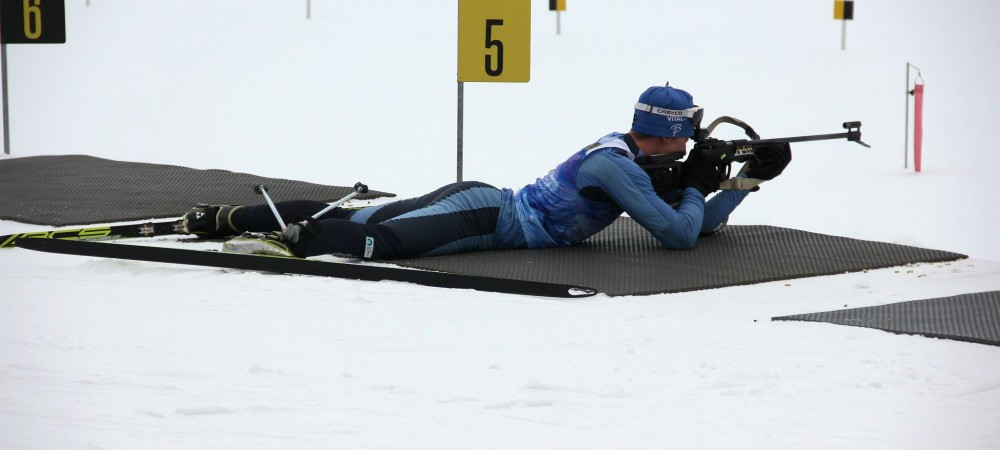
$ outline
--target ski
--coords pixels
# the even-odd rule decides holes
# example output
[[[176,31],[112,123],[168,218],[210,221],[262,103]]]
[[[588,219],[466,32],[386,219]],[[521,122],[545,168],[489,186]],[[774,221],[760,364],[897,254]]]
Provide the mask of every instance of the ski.
[[[107,240],[168,235],[183,234],[181,221],[177,219],[154,221],[116,225],[107,225],[39,231],[0,236],[0,248],[16,247],[19,241],[32,238],[87,240]]]
[[[224,268],[253,271],[375,281],[389,280],[413,283],[432,287],[468,289],[490,292],[562,298],[577,298],[595,295],[597,290],[586,287],[562,284],[409,269],[284,257],[225,253],[213,251],[182,249],[60,239],[20,239],[18,247],[45,252],[86,256]]]

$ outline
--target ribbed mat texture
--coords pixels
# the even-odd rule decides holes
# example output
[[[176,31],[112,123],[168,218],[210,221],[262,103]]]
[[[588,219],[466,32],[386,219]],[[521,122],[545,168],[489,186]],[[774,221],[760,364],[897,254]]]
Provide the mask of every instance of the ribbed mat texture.
[[[24,223],[57,226],[103,223],[179,216],[196,203],[257,204],[265,202],[261,196],[252,191],[256,184],[266,184],[273,201],[304,199],[330,202],[339,199],[351,192],[353,187],[329,186],[220,170],[201,170],[177,166],[117,161],[82,155],[58,155],[0,159],[0,218]],[[356,198],[365,199],[394,195],[382,192],[372,191]]]
[[[679,292],[857,271],[922,262],[950,261],[966,258],[961,254],[872,241],[866,241],[769,226],[729,226],[716,235],[700,239],[693,251],[666,250],[644,229],[631,219],[624,216],[603,231],[577,246],[549,249],[491,251],[392,261],[397,264],[416,268],[588,286],[612,296]]]
[[[910,301],[878,306],[777,317],[771,320],[825,322],[836,324],[878,329],[895,333],[918,335],[1000,346],[1000,291],[983,292],[923,300]]]

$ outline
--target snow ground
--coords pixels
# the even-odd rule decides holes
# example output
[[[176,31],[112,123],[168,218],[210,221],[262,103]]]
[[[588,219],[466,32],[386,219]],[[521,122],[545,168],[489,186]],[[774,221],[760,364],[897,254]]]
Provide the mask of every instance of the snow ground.
[[[620,4],[581,0],[570,3],[558,37],[545,2],[533,1],[532,80],[526,84],[466,84],[465,92],[465,177],[514,188],[529,182],[602,134],[627,128],[631,103],[645,87],[669,81],[692,92],[709,117],[729,115],[745,119],[766,137],[839,132],[840,122],[861,119],[868,149],[838,141],[798,144],[788,172],[750,197],[731,219],[737,224],[763,224],[961,252],[970,260],[670,295],[559,301],[414,286],[256,274],[0,250],[0,448],[996,448],[1000,439],[1000,349],[987,346],[824,324],[768,321],[770,317],[1000,289],[1000,241],[993,234],[1000,154],[987,133],[995,127],[1000,55],[991,50],[1000,2],[883,1],[857,4],[855,21],[848,23],[847,51],[840,51],[840,24],[831,18],[829,1],[677,2],[634,0]],[[454,180],[456,2],[313,2],[313,19],[304,20],[304,2],[95,0],[66,2],[68,44],[8,47],[12,157],[79,153],[114,159],[219,168],[342,186],[362,180],[375,189],[413,196]],[[919,65],[926,84],[923,174],[902,169],[904,63]],[[0,220],[0,235],[43,228]],[[201,245],[152,238],[155,245]]]

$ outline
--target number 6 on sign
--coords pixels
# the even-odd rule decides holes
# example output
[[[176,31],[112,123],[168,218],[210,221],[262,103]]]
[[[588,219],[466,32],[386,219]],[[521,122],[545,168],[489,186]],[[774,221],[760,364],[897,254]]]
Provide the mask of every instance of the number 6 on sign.
[[[42,30],[41,11],[38,5],[40,0],[24,0],[24,31],[25,35],[28,39],[35,40],[41,36]]]
[[[0,43],[7,44],[58,44],[66,42],[65,11],[64,0],[0,0]]]
[[[458,82],[528,82],[530,77],[530,0],[459,0],[458,65]]]

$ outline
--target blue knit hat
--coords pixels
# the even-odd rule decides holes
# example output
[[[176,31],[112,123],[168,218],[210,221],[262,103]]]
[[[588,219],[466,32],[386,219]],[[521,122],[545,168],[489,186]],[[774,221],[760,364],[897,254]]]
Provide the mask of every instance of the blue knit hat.
[[[693,98],[687,91],[666,86],[655,86],[649,88],[640,95],[638,102],[635,106],[635,114],[633,119],[632,130],[654,136],[678,138],[694,136],[694,129],[697,123],[693,123],[692,118],[698,116],[696,122],[700,122],[700,108],[694,109]]]

